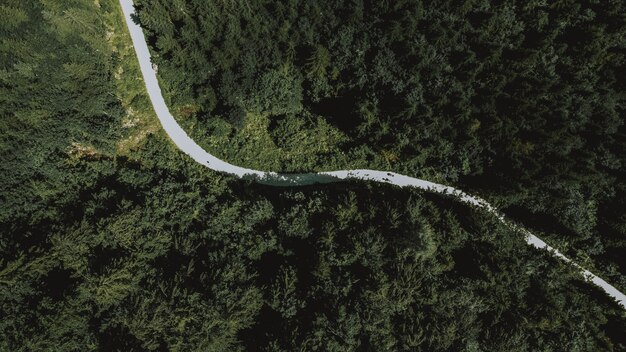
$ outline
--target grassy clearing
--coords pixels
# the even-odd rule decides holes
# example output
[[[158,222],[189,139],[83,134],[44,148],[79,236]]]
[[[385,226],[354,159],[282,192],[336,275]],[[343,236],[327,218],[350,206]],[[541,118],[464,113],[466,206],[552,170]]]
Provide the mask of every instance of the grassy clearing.
[[[105,22],[107,27],[106,38],[114,57],[114,76],[117,88],[116,94],[126,113],[122,120],[123,136],[117,144],[117,153],[136,160],[135,152],[141,149],[149,136],[154,135],[166,137],[154,112],[146,91],[145,86],[136,57],[130,36],[128,32],[120,5],[117,0],[96,0],[96,4],[102,9]]]

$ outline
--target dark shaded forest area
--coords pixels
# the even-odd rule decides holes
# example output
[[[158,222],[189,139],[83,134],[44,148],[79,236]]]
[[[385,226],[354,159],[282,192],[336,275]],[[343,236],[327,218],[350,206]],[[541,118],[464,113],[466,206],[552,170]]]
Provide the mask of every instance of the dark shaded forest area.
[[[480,0],[427,2],[412,0],[388,1],[347,0],[343,1],[208,1],[138,0],[140,22],[149,35],[163,86],[179,122],[208,150],[233,163],[265,170],[302,171],[359,168],[387,169],[452,185],[481,195],[530,228],[544,233],[556,246],[626,289],[626,202],[626,82],[626,3],[622,1],[494,1]]]
[[[128,50],[128,41],[117,1],[35,1],[3,0],[0,4],[0,204],[0,351],[284,351],[305,350],[328,351],[560,351],[626,351],[626,313],[597,288],[583,281],[577,271],[547,254],[527,247],[519,234],[490,217],[448,198],[420,192],[355,182],[289,189],[250,184],[207,170],[180,153],[164,135],[150,128],[158,123],[147,107],[146,98],[132,89],[142,84]],[[142,108],[149,121],[141,121]],[[109,42],[120,39],[125,45]]]

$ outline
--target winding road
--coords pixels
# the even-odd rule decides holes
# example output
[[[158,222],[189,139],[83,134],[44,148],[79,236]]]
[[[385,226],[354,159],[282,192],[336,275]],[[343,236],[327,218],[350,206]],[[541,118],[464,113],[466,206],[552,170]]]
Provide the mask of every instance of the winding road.
[[[626,308],[626,296],[604,280],[572,261],[561,253],[527,230],[518,226],[505,218],[504,215],[486,201],[478,197],[470,195],[458,189],[451,187],[391,172],[362,169],[300,174],[281,174],[249,169],[230,164],[210,154],[192,140],[180,126],[170,112],[163,97],[157,78],[157,74],[152,65],[150,52],[142,29],[132,18],[135,12],[132,0],[120,0],[120,2],[138,59],[149,97],[156,113],[165,131],[178,148],[197,162],[213,170],[230,174],[243,179],[250,179],[262,183],[277,186],[293,186],[334,182],[347,179],[359,179],[391,184],[401,187],[413,187],[428,191],[449,195],[462,202],[481,208],[497,217],[500,221],[523,233],[528,244],[539,249],[547,250],[554,256],[575,266],[585,278],[604,290],[607,294],[615,299],[622,307]]]

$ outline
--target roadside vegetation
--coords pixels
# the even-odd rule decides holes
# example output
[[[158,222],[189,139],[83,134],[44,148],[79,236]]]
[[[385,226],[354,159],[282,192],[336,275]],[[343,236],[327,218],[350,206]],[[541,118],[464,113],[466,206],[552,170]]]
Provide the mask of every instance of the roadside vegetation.
[[[582,280],[578,272],[546,253],[527,247],[519,235],[482,212],[437,195],[358,182],[296,188],[275,188],[241,181],[207,170],[179,152],[162,132],[146,98],[117,1],[30,1],[4,0],[0,6],[0,183],[0,351],[189,351],[298,350],[343,351],[419,350],[518,351],[553,350],[590,351],[626,349],[626,312],[598,289]],[[329,132],[329,146],[347,135]],[[320,127],[332,132],[328,122],[321,118]],[[261,112],[253,117],[262,126]]]

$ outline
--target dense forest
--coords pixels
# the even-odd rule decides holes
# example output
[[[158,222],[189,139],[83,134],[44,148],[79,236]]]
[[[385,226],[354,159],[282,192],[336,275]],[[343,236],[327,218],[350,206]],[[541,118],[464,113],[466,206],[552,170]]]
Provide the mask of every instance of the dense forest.
[[[441,196],[380,185],[353,182],[289,189],[252,184],[206,170],[178,151],[158,129],[158,121],[150,109],[117,1],[1,0],[0,13],[0,207],[0,351],[293,351],[297,350],[334,351],[626,351],[626,312],[597,288],[585,282],[574,268],[526,245],[521,235],[480,211]],[[189,99],[190,118],[203,119],[192,91],[170,99]],[[268,106],[286,120],[293,105],[264,105],[258,96],[259,107]],[[621,215],[618,207],[597,222],[609,225]],[[215,94],[215,109],[236,109]],[[170,7],[191,12],[191,3],[173,1]],[[165,82],[173,78],[160,61]],[[317,120],[331,131],[334,121]],[[259,9],[243,7],[246,17]],[[242,11],[231,9],[228,16],[240,16]],[[236,6],[236,2],[223,1],[222,6]],[[165,8],[154,0],[154,10]],[[269,79],[254,84],[275,84]]]
[[[238,165],[276,171],[302,171],[357,168],[387,169],[456,186],[484,196],[522,223],[540,232],[569,254],[617,282],[626,272],[626,141],[626,4],[622,1],[494,1],[480,0],[427,2],[416,0],[382,1],[353,0],[335,1],[212,1],[138,0],[139,20],[149,35],[159,74],[172,110],[185,129],[209,151]]]

